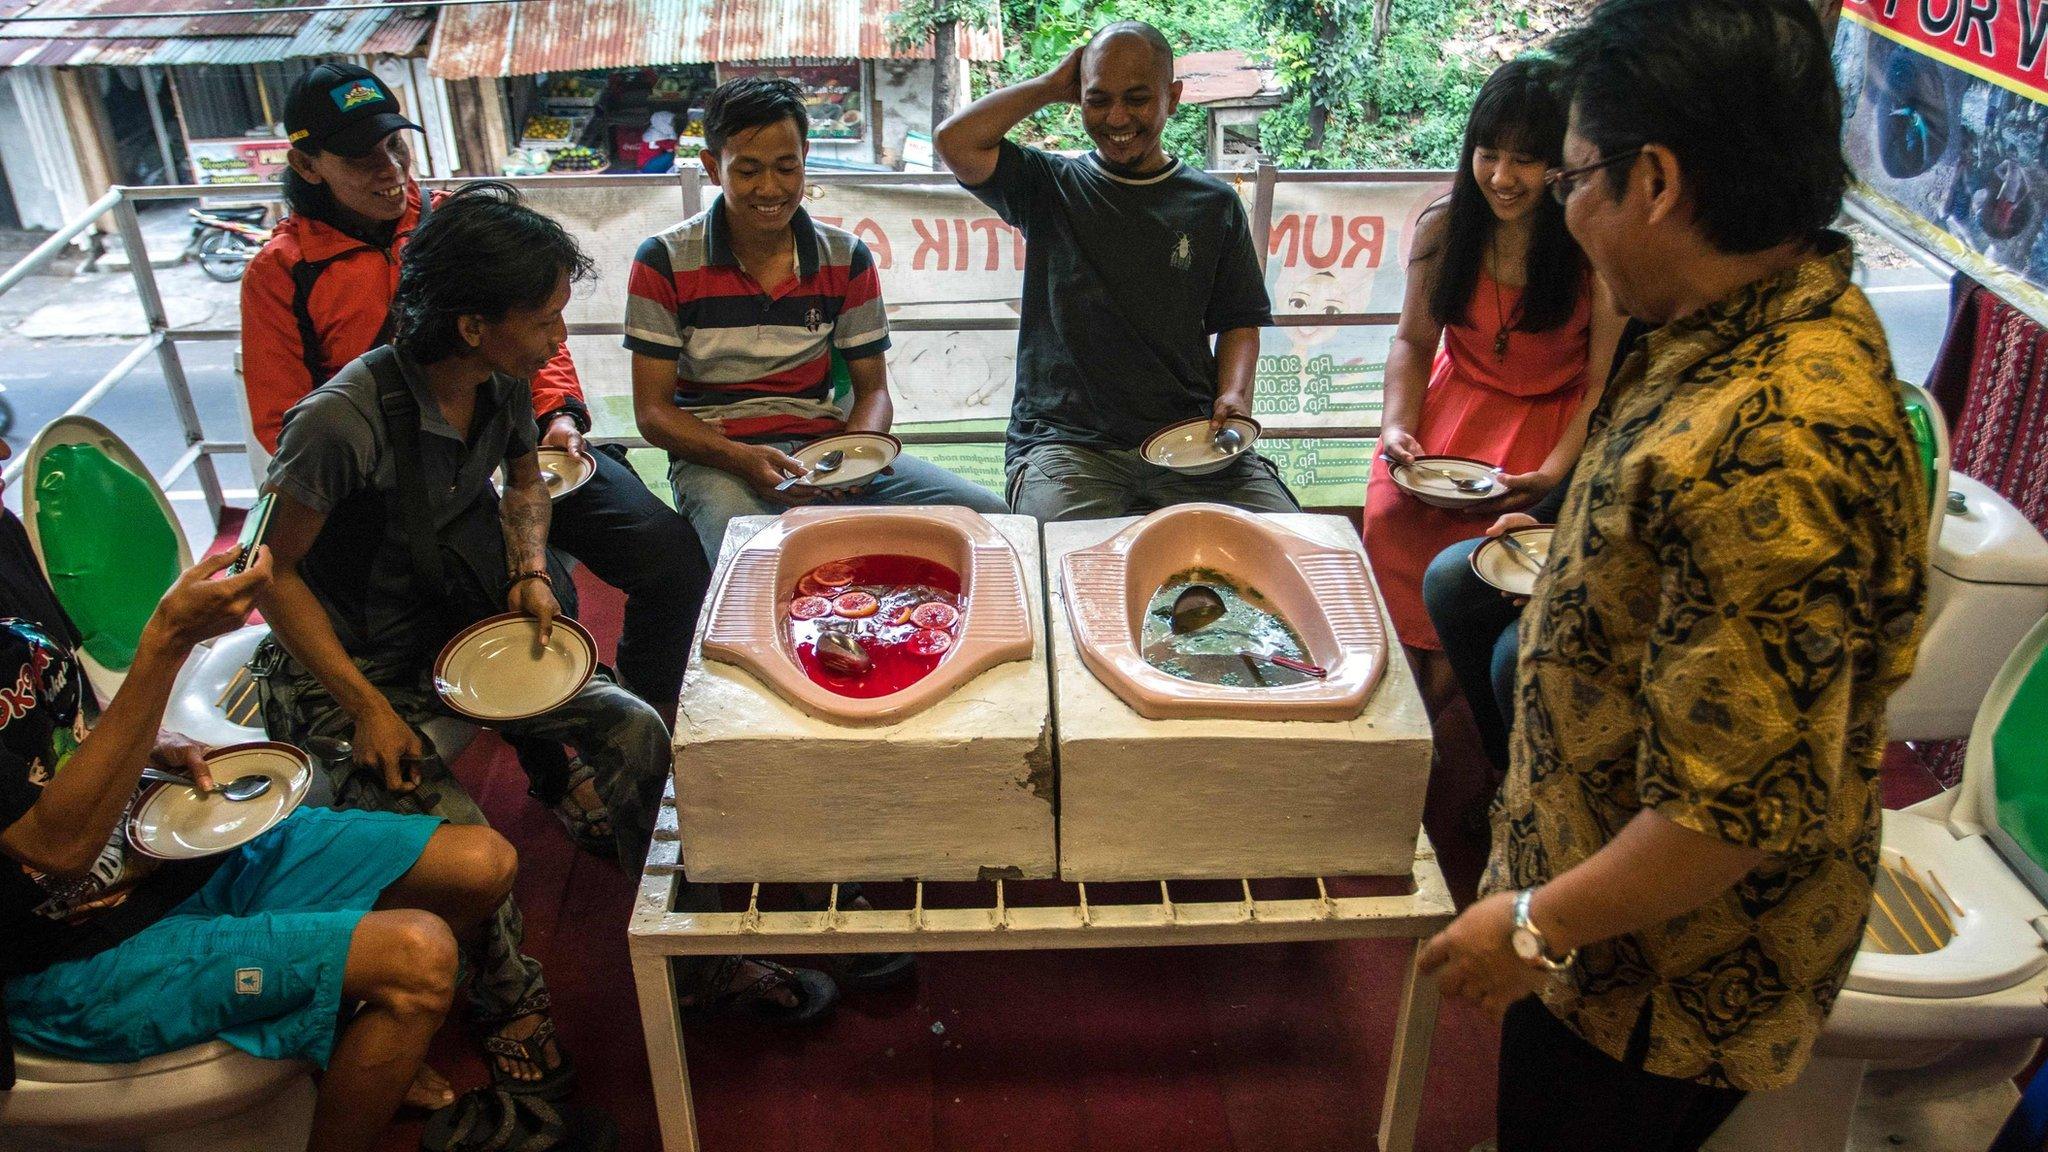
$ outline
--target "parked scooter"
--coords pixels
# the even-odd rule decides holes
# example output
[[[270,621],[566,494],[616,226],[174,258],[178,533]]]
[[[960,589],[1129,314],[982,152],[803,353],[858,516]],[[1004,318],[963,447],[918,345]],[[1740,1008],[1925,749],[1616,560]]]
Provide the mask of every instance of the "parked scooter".
[[[252,204],[189,210],[194,221],[192,238],[187,249],[188,256],[195,257],[206,274],[217,281],[231,283],[241,278],[249,262],[270,238],[271,232],[265,225],[269,210],[267,205]]]

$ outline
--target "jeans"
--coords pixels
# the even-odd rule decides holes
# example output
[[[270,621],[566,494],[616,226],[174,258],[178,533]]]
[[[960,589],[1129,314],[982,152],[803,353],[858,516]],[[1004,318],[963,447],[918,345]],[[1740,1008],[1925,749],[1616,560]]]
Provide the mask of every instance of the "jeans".
[[[1293,513],[1302,510],[1270,461],[1253,453],[1239,458],[1224,469],[1207,475],[1192,476],[1146,462],[1137,450],[1106,450],[1063,444],[1041,444],[1009,463],[1007,470],[1009,504],[1018,513],[1044,521],[1102,519],[1145,513],[1176,504],[1207,501],[1228,504],[1254,512]]]
[[[663,789],[673,766],[668,730],[652,708],[599,674],[564,705],[541,716],[497,725],[504,735],[574,747],[595,772],[595,787],[608,809],[621,863],[632,872],[646,859]],[[354,720],[322,683],[288,655],[274,637],[263,640],[251,662],[266,730],[271,738],[305,747],[312,737],[352,738]],[[379,770],[347,761],[325,765],[334,791],[333,807],[437,816],[457,824],[486,824],[482,810],[422,736],[428,753],[418,768],[418,786],[407,794],[389,791]],[[512,1015],[519,1004],[545,988],[538,962],[523,954],[523,920],[509,895],[464,958],[473,978],[469,991],[475,1014],[486,1021]],[[385,697],[399,717],[417,731],[425,721],[449,713],[434,690],[428,668],[398,668],[358,660],[357,667]]]
[[[678,459],[671,462],[669,476],[677,507],[689,518],[709,560],[715,565],[728,522],[739,515],[777,515],[786,507],[765,499],[738,477],[715,467]],[[1007,513],[1010,509],[997,494],[935,465],[904,453],[893,461],[890,474],[876,476],[861,493],[844,498],[845,504],[897,506],[932,505],[963,506],[982,513]],[[773,441],[774,448],[793,453],[804,441]]]
[[[1470,566],[1470,555],[1487,540],[1486,536],[1457,543],[1443,550],[1430,564],[1422,580],[1423,601],[1446,656],[1468,701],[1484,750],[1497,775],[1505,775],[1509,765],[1509,737],[1513,721],[1519,619],[1523,606],[1478,578]]]
[[[627,596],[616,664],[620,684],[669,718],[677,705],[695,625],[711,577],[692,522],[660,502],[632,469],[601,447],[592,451],[598,467],[588,482],[553,505],[549,544],[576,559]]]

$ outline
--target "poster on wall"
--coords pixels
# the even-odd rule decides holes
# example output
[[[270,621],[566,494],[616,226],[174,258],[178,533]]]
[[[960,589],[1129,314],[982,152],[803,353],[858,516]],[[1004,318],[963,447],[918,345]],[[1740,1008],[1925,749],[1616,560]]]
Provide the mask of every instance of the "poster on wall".
[[[195,183],[211,185],[253,184],[271,182],[281,178],[289,148],[288,142],[277,139],[196,140],[187,142],[187,152],[192,166]]]
[[[775,65],[718,65],[718,78],[721,83],[744,76],[774,76],[793,79],[801,86],[810,121],[809,139],[813,141],[859,141],[865,138],[865,94],[862,83],[862,69],[858,60],[835,64]]]
[[[1844,97],[1844,149],[1859,180],[1858,198],[1880,216],[2039,319],[2048,320],[2048,92],[2048,3],[2043,0],[1844,0],[1833,57]]]

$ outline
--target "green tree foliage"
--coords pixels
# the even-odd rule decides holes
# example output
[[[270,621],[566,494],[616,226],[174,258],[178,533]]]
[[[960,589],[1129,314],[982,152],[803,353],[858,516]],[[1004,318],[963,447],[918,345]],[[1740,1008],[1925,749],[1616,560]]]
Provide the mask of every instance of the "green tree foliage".
[[[1495,0],[1393,0],[1388,28],[1374,51],[1369,0],[1001,0],[1005,60],[977,69],[975,95],[1043,73],[1101,26],[1122,19],[1144,20],[1161,29],[1178,54],[1225,49],[1246,50],[1275,67],[1292,95],[1287,105],[1266,114],[1261,123],[1262,146],[1285,168],[1443,167],[1455,163],[1465,115],[1485,73],[1441,48],[1443,42],[1475,19],[1494,19]],[[1033,144],[1062,149],[1088,148],[1076,108],[1056,105],[1020,129]],[[1201,108],[1186,107],[1172,118],[1164,142],[1168,153],[1190,159],[1204,155],[1206,118]],[[1310,109],[1319,95],[1330,108],[1321,147],[1310,148]]]

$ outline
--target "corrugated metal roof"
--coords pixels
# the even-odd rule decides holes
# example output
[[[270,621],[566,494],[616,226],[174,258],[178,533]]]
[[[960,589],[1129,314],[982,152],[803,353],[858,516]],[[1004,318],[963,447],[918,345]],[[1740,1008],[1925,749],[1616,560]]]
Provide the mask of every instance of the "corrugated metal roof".
[[[931,58],[929,45],[905,54],[889,45],[889,17],[902,7],[902,0],[535,0],[525,4],[442,8],[429,53],[430,71],[446,79],[525,75],[544,72],[691,63],[830,58]],[[970,60],[998,60],[1002,53],[994,0],[987,0],[987,28],[962,30],[959,54]]]
[[[15,2],[0,4],[0,19],[34,10],[41,14],[132,14],[133,19],[0,24],[0,66],[117,66],[207,64],[250,64],[302,57],[411,54],[432,30],[433,20],[427,9],[282,13],[197,17],[150,17],[151,12],[192,9],[194,0],[59,0],[40,4]]]

